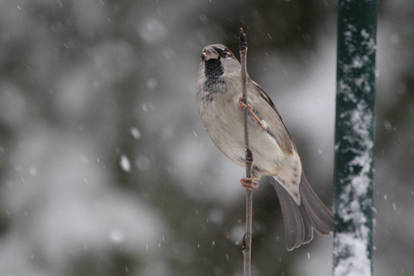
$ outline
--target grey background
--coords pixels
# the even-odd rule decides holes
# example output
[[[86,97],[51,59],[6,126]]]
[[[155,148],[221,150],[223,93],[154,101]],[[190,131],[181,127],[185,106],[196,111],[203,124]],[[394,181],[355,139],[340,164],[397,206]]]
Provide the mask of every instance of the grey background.
[[[226,159],[214,146],[201,126],[195,103],[195,78],[202,46],[221,41],[237,52],[237,33],[240,25],[248,26],[249,35],[248,71],[271,95],[295,140],[311,183],[328,205],[332,205],[332,181],[335,93],[336,1],[217,1],[129,1],[89,0],[81,1],[49,0],[1,0],[0,9],[0,275],[241,275],[242,259],[239,245],[243,234],[244,192],[238,182],[244,171]],[[414,59],[413,2],[401,1],[380,1],[378,30],[377,109],[375,197],[376,212],[375,249],[375,275],[413,275],[414,213],[413,163],[414,153]],[[309,245],[289,253],[285,251],[279,206],[273,188],[264,181],[254,194],[254,232],[253,265],[254,275],[329,275],[331,271],[332,236],[318,237]]]

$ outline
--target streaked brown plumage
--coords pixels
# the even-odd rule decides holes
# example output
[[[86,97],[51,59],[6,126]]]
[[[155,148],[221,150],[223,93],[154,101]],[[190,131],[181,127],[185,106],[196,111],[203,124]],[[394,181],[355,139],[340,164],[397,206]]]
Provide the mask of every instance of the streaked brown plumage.
[[[313,237],[313,229],[322,234],[329,233],[333,228],[333,219],[331,214],[312,189],[304,175],[301,161],[294,144],[274,104],[266,92],[256,83],[248,77],[248,104],[252,107],[248,122],[250,146],[253,154],[253,175],[259,177],[263,175],[270,176],[280,202],[284,223],[287,248],[291,250],[311,241]],[[202,52],[202,58],[198,74],[197,85],[197,100],[199,108],[200,116],[209,135],[218,148],[230,159],[241,166],[245,166],[244,158],[244,129],[243,112],[240,106],[241,90],[240,64],[231,51],[225,46],[221,44],[214,44],[205,47]]]

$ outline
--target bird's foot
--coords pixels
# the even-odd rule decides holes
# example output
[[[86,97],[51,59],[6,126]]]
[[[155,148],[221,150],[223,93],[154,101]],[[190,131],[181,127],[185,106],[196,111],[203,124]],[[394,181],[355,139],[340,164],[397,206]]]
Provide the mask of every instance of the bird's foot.
[[[258,188],[259,186],[259,184],[254,180],[257,180],[257,177],[246,177],[241,179],[240,182],[243,187],[248,190],[252,190],[254,188]]]
[[[242,97],[241,99],[240,97],[239,101],[239,105],[242,110],[246,108],[248,109],[248,111],[250,114],[265,131],[266,129],[267,131],[268,127],[267,123],[263,120],[262,121],[256,113],[254,109],[251,104],[246,104]]]
[[[249,112],[252,112],[253,110],[252,106],[250,104],[246,104],[243,98],[239,98],[239,105],[242,110],[247,107],[249,110]]]

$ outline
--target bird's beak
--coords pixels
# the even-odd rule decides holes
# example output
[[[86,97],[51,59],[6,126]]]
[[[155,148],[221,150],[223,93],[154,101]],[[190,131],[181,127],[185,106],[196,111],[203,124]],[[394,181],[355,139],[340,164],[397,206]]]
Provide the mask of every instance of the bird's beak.
[[[202,56],[203,60],[207,61],[211,59],[218,59],[219,57],[218,53],[215,51],[210,49],[206,49],[202,51]]]

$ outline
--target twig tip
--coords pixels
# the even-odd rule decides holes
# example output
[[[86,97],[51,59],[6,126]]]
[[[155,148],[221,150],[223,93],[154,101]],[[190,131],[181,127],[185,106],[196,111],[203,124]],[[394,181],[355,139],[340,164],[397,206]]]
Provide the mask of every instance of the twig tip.
[[[244,50],[247,49],[248,45],[247,47],[247,37],[246,33],[243,28],[244,27],[240,27],[239,37],[240,43],[240,50]]]

